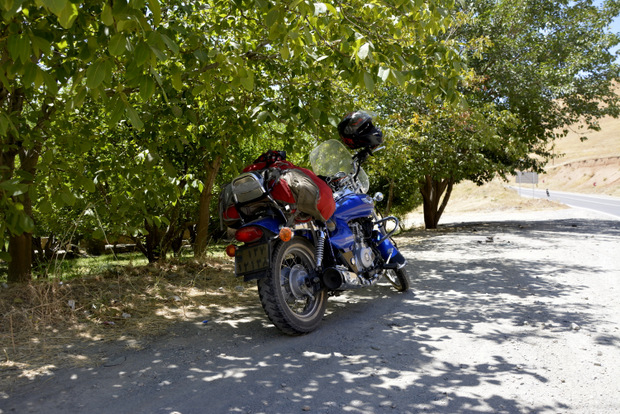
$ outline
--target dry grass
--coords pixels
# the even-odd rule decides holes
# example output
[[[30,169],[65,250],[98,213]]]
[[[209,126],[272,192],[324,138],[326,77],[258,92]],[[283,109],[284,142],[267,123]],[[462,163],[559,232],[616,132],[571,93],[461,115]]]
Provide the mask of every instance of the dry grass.
[[[101,362],[98,344],[113,343],[132,348],[139,348],[145,339],[164,333],[174,322],[191,320],[199,322],[210,317],[220,307],[231,306],[256,297],[255,284],[247,284],[234,276],[232,264],[228,259],[210,259],[202,262],[193,259],[140,266],[117,266],[93,277],[77,278],[69,282],[51,281],[36,282],[23,286],[14,286],[0,290],[0,348],[2,352],[0,382],[1,389],[23,378],[31,379],[39,375],[46,375],[52,369],[64,366],[95,365]]]

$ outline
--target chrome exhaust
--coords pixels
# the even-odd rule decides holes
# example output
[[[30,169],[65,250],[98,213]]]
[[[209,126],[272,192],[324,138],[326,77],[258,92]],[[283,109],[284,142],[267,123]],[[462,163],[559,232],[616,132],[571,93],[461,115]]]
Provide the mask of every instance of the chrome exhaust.
[[[360,279],[355,273],[349,271],[342,266],[337,266],[326,269],[323,273],[322,278],[325,285],[329,290],[338,291],[361,288],[365,286]]]

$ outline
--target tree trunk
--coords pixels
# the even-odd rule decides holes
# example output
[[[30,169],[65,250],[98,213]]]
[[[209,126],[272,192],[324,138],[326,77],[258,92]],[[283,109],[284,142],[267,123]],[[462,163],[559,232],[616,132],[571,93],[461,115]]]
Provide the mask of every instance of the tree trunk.
[[[15,156],[19,155],[20,164],[19,170],[25,172],[29,178],[21,182],[29,186],[33,184],[45,136],[40,136],[38,140],[33,140],[32,145],[27,146],[17,137],[12,133],[7,134],[9,147],[12,145],[18,147],[17,151],[13,150],[0,152],[0,170],[4,170],[0,178],[5,179],[15,177]],[[32,257],[32,233],[24,233],[15,235],[11,234],[9,238],[9,252],[11,259],[9,265],[7,281],[12,282],[27,282],[31,280]],[[35,127],[29,132],[42,131],[49,120],[51,115],[55,110],[55,106],[44,104],[41,109],[41,113]],[[22,112],[25,96],[23,90],[18,88],[11,93],[10,104],[12,112]],[[23,212],[32,219],[32,202],[30,198],[30,191],[12,198],[23,205]]]
[[[11,261],[9,265],[9,271],[8,280],[12,282],[27,282],[31,280],[32,260],[32,232],[25,232],[20,235],[12,235],[9,239],[9,252],[11,256]],[[43,144],[39,142],[31,149],[21,149],[19,153],[21,166],[21,170],[27,172],[33,177],[35,176],[40,152]],[[32,202],[30,196],[30,191],[13,198],[22,204],[26,215],[32,218]],[[28,185],[32,185],[33,179],[22,181]]]
[[[452,191],[454,182],[452,178],[439,180],[429,175],[426,175],[424,181],[421,182],[420,191],[423,198],[424,220],[426,229],[436,229],[440,218],[444,211]],[[442,201],[442,193],[446,192]]]
[[[31,279],[32,247],[32,233],[23,233],[19,235],[11,235],[9,238],[9,254],[11,257],[8,267],[8,276],[7,281],[10,283],[28,283]]]
[[[219,155],[213,162],[205,161],[203,166],[206,172],[206,176],[203,190],[201,194],[196,232],[196,239],[194,245],[194,256],[197,257],[202,256],[205,252],[207,245],[209,233],[210,206],[213,195],[213,188],[217,174],[221,165],[222,159]]]

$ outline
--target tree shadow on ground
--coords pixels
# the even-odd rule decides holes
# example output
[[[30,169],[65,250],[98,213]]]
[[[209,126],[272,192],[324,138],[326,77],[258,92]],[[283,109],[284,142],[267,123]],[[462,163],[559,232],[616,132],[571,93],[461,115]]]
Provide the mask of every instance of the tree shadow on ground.
[[[570,406],[558,401],[533,404],[501,390],[508,377],[546,386],[550,379],[532,367],[520,365],[499,354],[490,354],[482,361],[465,361],[458,363],[437,356],[448,350],[455,335],[465,335],[497,345],[512,340],[525,340],[529,337],[550,337],[556,332],[569,330],[572,323],[585,326],[602,322],[592,319],[587,302],[567,309],[556,304],[587,286],[563,282],[562,275],[576,272],[596,275],[605,271],[595,265],[566,264],[550,257],[543,263],[513,256],[501,261],[491,259],[507,249],[515,249],[515,243],[486,242],[486,238],[503,234],[535,239],[539,242],[551,242],[558,237],[589,237],[592,233],[615,242],[620,240],[618,222],[560,220],[525,224],[515,222],[462,224],[418,236],[422,240],[401,243],[409,264],[407,268],[415,295],[395,293],[386,283],[371,289],[354,291],[331,299],[327,315],[317,331],[302,337],[285,337],[269,324],[259,304],[244,303],[223,310],[207,323],[179,323],[164,341],[159,341],[136,354],[120,355],[120,361],[95,368],[61,371],[44,388],[35,383],[7,399],[9,406],[53,413],[70,409],[83,411],[106,407],[107,412],[150,412],[285,413],[307,411],[315,413],[378,413],[384,410],[401,413],[433,412],[450,413],[548,413],[570,410]],[[479,326],[499,321],[504,329],[497,328],[478,338],[476,333]],[[606,333],[595,340],[616,347],[620,338]],[[472,234],[479,238],[452,244],[449,238]],[[451,249],[448,256],[431,256],[439,250]],[[480,386],[490,386],[495,391],[484,393],[477,391]]]

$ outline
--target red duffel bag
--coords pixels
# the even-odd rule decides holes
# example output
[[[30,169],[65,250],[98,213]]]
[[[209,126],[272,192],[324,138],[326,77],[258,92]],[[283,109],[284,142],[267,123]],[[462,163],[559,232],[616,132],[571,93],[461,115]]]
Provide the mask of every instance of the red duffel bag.
[[[278,151],[268,151],[262,155],[252,164],[243,169],[244,173],[254,172],[264,174],[265,180],[264,184],[269,195],[279,204],[284,207],[286,212],[291,215],[296,215],[296,221],[308,220],[312,218],[324,222],[332,216],[335,210],[335,203],[330,187],[310,170],[296,166],[285,159],[285,153]],[[227,185],[220,199],[220,215],[224,224],[234,227],[238,220],[240,215],[235,206],[232,194],[234,190]],[[252,202],[245,202],[243,206],[236,206],[246,215],[264,203],[264,199],[257,198],[254,206]]]

